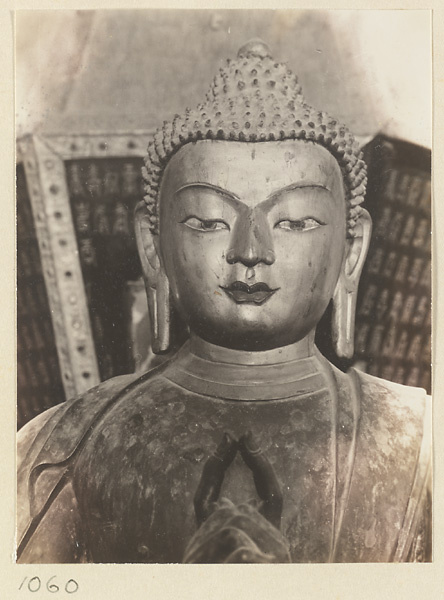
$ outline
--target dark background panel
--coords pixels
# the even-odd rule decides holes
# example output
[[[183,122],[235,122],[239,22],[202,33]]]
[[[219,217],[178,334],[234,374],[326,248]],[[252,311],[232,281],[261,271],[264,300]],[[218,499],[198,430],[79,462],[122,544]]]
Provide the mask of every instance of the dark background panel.
[[[372,216],[373,228],[371,244],[359,286],[356,316],[355,354],[352,360],[340,360],[334,355],[330,337],[330,308],[318,327],[317,342],[322,352],[335,364],[344,370],[355,363],[370,374],[402,384],[422,387],[431,393],[431,153],[428,149],[403,141],[378,135],[364,149],[364,157],[368,166],[368,182],[365,206]]]

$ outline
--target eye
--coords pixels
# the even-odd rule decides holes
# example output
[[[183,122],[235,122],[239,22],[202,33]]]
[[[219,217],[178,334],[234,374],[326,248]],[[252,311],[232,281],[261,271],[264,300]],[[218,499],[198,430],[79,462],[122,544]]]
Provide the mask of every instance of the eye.
[[[303,232],[318,228],[326,224],[312,217],[302,219],[298,220],[290,220],[288,219],[279,221],[274,228],[277,229],[281,229],[289,231],[296,231]]]
[[[215,219],[201,219],[193,216],[185,219],[182,223],[194,230],[205,232],[209,232],[223,230],[231,230],[228,224],[221,220]]]

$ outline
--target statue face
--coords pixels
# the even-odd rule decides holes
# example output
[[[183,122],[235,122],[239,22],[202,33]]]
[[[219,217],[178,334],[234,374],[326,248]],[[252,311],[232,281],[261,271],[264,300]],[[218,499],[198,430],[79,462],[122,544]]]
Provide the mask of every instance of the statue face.
[[[177,307],[194,332],[209,342],[237,349],[262,350],[283,346],[301,340],[314,330],[332,297],[342,264],[346,245],[346,212],[341,171],[336,161],[326,149],[313,143],[297,140],[256,143],[206,140],[185,145],[170,161],[165,171],[160,192],[160,254]]]

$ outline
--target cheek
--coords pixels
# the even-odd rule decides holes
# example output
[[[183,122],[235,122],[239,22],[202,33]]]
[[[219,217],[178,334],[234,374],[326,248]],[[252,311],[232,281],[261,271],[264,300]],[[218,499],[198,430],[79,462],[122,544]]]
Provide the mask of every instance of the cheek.
[[[311,233],[307,233],[306,237],[290,236],[282,243],[276,246],[279,262],[282,268],[282,280],[285,286],[300,294],[303,289],[306,297],[312,300],[331,293],[339,274],[345,243],[345,235],[342,243],[342,235],[338,236],[332,227],[327,230]]]
[[[218,289],[218,283],[223,277],[225,265],[226,237],[222,234],[195,234],[191,231],[184,230],[183,226],[174,228],[174,234],[169,237],[169,247],[165,244],[163,255],[167,273],[172,281],[177,282],[180,287],[178,290],[181,296],[189,296],[197,291],[200,295],[210,290]]]
[[[342,244],[337,241],[333,240],[331,245],[326,247],[323,256],[319,256],[319,261],[316,270],[313,285],[313,294],[312,301],[314,310],[320,311],[321,315],[324,312],[333,296],[336,285],[340,272],[342,261],[344,248]]]
[[[214,234],[189,235],[185,233],[177,241],[177,256],[181,263],[187,266],[187,269],[194,275],[197,273],[206,278],[210,276],[219,277],[225,261],[226,245],[222,235]],[[205,284],[204,280],[201,284]]]

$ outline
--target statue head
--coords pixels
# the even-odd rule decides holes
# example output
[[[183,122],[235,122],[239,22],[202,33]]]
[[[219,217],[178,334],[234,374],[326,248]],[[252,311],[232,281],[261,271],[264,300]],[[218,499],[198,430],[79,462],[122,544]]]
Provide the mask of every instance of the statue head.
[[[171,300],[193,333],[214,344],[253,351],[285,346],[304,339],[313,339],[317,323],[333,297],[333,336],[337,354],[350,357],[353,352],[354,315],[357,287],[368,247],[371,229],[370,216],[361,206],[365,192],[366,168],[357,143],[351,133],[324,112],[317,111],[305,103],[296,77],[285,65],[275,62],[263,42],[253,41],[242,47],[236,60],[230,61],[214,80],[204,103],[167,123],[157,132],[149,146],[143,173],[147,195],[137,208],[136,232],[147,289],[155,352],[167,351],[169,343],[169,318]]]

